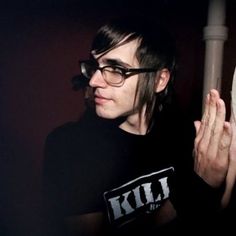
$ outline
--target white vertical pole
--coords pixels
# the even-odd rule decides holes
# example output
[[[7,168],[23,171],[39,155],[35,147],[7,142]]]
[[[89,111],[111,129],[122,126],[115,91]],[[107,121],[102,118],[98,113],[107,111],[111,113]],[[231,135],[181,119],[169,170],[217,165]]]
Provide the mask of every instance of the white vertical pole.
[[[210,89],[215,88],[220,92],[221,88],[222,70],[223,52],[224,42],[227,38],[228,29],[224,26],[225,20],[225,0],[209,0],[208,13],[208,20],[207,25],[204,29],[204,38],[206,47],[205,50],[204,78],[203,85],[203,103],[204,105],[205,98]]]

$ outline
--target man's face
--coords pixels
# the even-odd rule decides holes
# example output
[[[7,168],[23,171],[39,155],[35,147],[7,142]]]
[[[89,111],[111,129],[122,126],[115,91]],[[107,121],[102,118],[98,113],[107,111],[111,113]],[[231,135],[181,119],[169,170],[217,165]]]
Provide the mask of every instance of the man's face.
[[[123,85],[119,87],[115,87],[110,85],[105,81],[103,76],[100,70],[97,70],[90,80],[90,86],[94,88],[94,99],[96,110],[97,115],[104,118],[112,119],[123,116],[128,115],[132,115],[138,113],[136,107],[135,96],[138,79],[138,75],[133,75],[129,77],[125,80]],[[98,62],[100,67],[108,65],[108,61],[114,60],[119,62],[119,64],[127,68],[139,68],[139,64],[135,55],[136,50],[138,45],[138,41],[132,41],[128,43],[120,46],[108,52],[100,58],[99,55],[95,55],[95,59],[99,57]]]

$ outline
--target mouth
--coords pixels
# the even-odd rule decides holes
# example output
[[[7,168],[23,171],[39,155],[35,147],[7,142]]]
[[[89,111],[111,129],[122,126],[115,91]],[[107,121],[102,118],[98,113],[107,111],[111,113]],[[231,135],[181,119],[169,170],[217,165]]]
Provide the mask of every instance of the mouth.
[[[95,94],[94,99],[94,100],[96,104],[97,105],[101,105],[111,100],[112,99],[109,99],[100,95]]]

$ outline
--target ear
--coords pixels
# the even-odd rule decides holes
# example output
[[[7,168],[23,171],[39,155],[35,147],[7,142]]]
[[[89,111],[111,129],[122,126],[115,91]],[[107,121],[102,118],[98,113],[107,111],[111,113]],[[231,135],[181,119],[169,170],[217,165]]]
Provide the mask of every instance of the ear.
[[[165,89],[170,78],[170,71],[167,69],[165,68],[161,70],[160,69],[159,73],[157,73],[155,84],[155,92],[160,92],[164,90]]]

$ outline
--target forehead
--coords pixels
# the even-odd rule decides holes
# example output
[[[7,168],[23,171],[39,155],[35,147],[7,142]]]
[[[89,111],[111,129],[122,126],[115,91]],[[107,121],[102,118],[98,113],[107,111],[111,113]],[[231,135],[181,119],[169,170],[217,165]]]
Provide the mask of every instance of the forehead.
[[[101,54],[96,54],[95,53],[94,58],[99,60],[97,61],[102,61],[105,59],[112,59],[119,60],[131,65],[137,65],[138,62],[136,56],[136,51],[139,45],[138,40],[134,40],[124,44],[123,44],[109,51],[103,55],[101,57]]]

